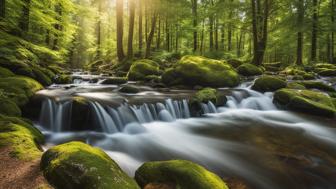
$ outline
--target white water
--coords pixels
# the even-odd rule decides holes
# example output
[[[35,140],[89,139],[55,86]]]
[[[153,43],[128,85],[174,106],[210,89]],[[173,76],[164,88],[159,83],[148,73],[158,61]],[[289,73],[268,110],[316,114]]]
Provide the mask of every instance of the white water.
[[[323,149],[329,149],[323,153],[332,157],[336,155],[336,129],[330,126],[335,126],[333,120],[329,121],[310,119],[301,115],[286,111],[280,111],[272,103],[272,93],[263,94],[247,89],[235,89],[229,97],[226,106],[217,108],[211,103],[202,105],[202,110],[206,117],[199,118],[191,118],[190,111],[186,100],[181,101],[167,100],[163,103],[136,105],[124,104],[116,108],[102,105],[96,102],[90,102],[94,113],[96,124],[103,132],[88,131],[84,132],[60,132],[63,128],[55,119],[65,119],[64,111],[72,106],[65,103],[61,104],[48,100],[43,104],[40,124],[46,129],[44,132],[49,144],[57,144],[73,140],[81,140],[104,149],[129,175],[133,176],[134,172],[143,162],[159,160],[180,159],[186,159],[194,161],[221,175],[242,178],[256,188],[274,189],[281,188],[332,188],[336,185],[336,181],[329,179],[336,176],[336,167],[328,166],[324,169],[331,172],[331,177],[326,176],[318,170],[311,172],[307,170],[298,170],[299,173],[312,180],[313,184],[302,185],[307,181],[300,178],[292,179],[296,176],[288,172],[283,172],[272,169],[268,163],[274,156],[269,156],[267,147],[257,145],[259,141],[266,141],[273,145],[273,138],[279,136],[279,143],[290,149],[298,144],[292,140],[316,144]],[[315,147],[308,145],[307,152],[297,152],[299,156],[303,156],[313,161],[317,168],[325,162],[324,157],[309,151]],[[288,132],[295,133],[294,140],[292,135],[288,136],[288,140],[281,141],[283,136],[287,136]],[[264,132],[271,136],[259,134]]]

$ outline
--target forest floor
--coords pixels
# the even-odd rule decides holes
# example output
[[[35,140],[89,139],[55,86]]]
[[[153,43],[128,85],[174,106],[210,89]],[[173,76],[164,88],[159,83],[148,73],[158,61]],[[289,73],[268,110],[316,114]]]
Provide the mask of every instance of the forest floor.
[[[11,157],[9,148],[0,148],[0,185],[2,189],[39,189],[52,188],[48,183],[40,170],[40,158],[32,161],[24,161]]]

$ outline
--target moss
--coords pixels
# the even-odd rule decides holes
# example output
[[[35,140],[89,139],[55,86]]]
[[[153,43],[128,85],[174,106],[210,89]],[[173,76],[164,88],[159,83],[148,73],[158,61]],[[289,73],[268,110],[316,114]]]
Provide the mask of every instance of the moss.
[[[30,160],[35,159],[41,156],[41,148],[39,144],[44,143],[44,138],[41,132],[34,128],[31,124],[19,119],[20,118],[0,116],[0,147],[9,147],[11,151],[10,154],[14,157],[24,160]]]
[[[68,84],[72,83],[72,77],[70,75],[62,74],[58,76],[56,76],[55,81],[56,84]]]
[[[119,88],[119,92],[125,93],[129,93],[133,94],[141,92],[140,91],[137,87],[130,85],[125,85],[127,86],[123,86],[120,90]]]
[[[314,67],[316,69],[322,68],[323,69],[336,69],[336,65],[331,64],[327,63],[317,63],[319,64],[315,64]]]
[[[93,71],[98,71],[99,67],[103,65],[104,63],[104,61],[102,60],[98,60],[96,61],[91,63],[85,66],[88,70]]]
[[[153,162],[149,162],[144,164],[137,170],[135,174],[135,178],[139,185],[143,188],[148,184],[154,183],[171,184],[175,185],[175,188],[192,189],[226,189],[228,188],[224,182],[215,174],[207,170],[203,167],[189,161],[181,160],[170,160],[172,161]]]
[[[33,70],[32,68],[35,77],[32,77],[39,82],[44,86],[47,86],[52,84],[52,82],[51,78],[50,78],[39,68],[35,66],[34,68],[33,66]]]
[[[208,103],[210,101],[214,103],[215,105],[217,102],[217,90],[212,88],[207,88],[203,89],[199,91],[193,96],[192,100],[193,102],[202,103]]]
[[[1,89],[6,93],[9,98],[10,99],[20,106],[25,104],[28,102],[29,98],[33,96],[37,91],[42,89],[43,88],[41,84],[33,79],[27,77],[19,76],[14,76],[16,77],[0,78],[0,89]]]
[[[0,114],[1,114],[9,116],[19,116],[17,117],[21,116],[21,111],[19,107],[18,108],[17,104],[10,100],[6,98],[4,98],[0,96],[1,97],[0,100],[0,105],[1,103],[0,110]]]
[[[319,71],[318,70],[318,74],[321,76],[329,77],[336,76],[336,69],[323,69]]]
[[[154,75],[149,75],[145,77],[145,81],[150,82],[156,83],[160,83],[162,80],[160,76]]]
[[[0,61],[0,66],[4,68],[6,68],[13,72],[14,73],[16,73],[16,71],[22,68],[28,68],[30,67],[26,64],[22,62],[16,61]]]
[[[27,77],[34,78],[35,76],[31,68],[27,67],[23,67],[25,68],[21,68],[16,71],[16,74],[19,75],[25,76]]]
[[[110,77],[112,78],[108,78],[101,83],[101,84],[114,85],[118,85],[127,83],[128,81],[126,77]]]
[[[243,64],[243,62],[237,59],[230,59],[226,61],[228,62],[227,63],[231,65],[233,68],[237,68]]]
[[[334,92],[336,91],[333,87],[326,84],[322,82],[314,81],[302,81],[304,82],[300,82],[298,83],[302,85],[306,87],[304,88],[311,89],[317,89],[323,91],[330,92]]]
[[[333,117],[335,116],[336,110],[334,105],[330,97],[327,95],[323,93],[312,91],[306,90],[284,89],[280,89],[282,90],[277,91],[274,96],[274,101],[276,104],[291,110],[297,111],[310,114],[321,116],[329,117]]]
[[[285,88],[287,85],[287,83],[283,80],[277,77],[269,76],[265,76],[258,78],[254,83],[254,84],[252,87],[252,89],[260,92],[272,92],[282,88]]]
[[[252,64],[246,63],[242,65],[237,68],[239,74],[243,75],[244,76],[252,76],[261,75],[263,72],[259,67]]]
[[[129,80],[134,81],[141,80],[145,80],[146,76],[151,75],[158,75],[160,74],[160,70],[159,65],[155,62],[151,60],[143,59],[144,60],[139,60],[133,63],[127,76]]]
[[[288,83],[287,86],[287,88],[292,89],[296,89],[303,90],[307,88],[303,85],[297,82],[291,82],[293,83]]]
[[[44,153],[41,160],[41,168],[43,171],[45,176],[49,182],[57,188],[73,188],[90,189],[94,188],[101,189],[108,189],[112,188],[125,189],[137,189],[139,188],[133,179],[127,176],[120,168],[106,153],[99,149],[80,142],[72,142],[53,147]]]
[[[203,57],[199,56],[184,56],[173,68],[166,70],[162,77],[162,81],[166,84],[171,86],[176,85],[196,86],[198,85],[212,87],[234,87],[238,85],[240,81],[239,75],[236,72],[232,67],[232,66],[223,61],[216,60]]]
[[[0,78],[6,77],[10,77],[15,75],[13,72],[6,68],[0,67]]]

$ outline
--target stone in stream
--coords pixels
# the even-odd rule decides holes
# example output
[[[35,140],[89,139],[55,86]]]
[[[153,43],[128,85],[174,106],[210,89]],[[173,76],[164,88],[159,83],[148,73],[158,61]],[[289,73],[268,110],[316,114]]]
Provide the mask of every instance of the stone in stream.
[[[135,86],[131,85],[126,85],[122,87],[119,89],[119,92],[133,94],[139,93],[140,91],[140,89]]]
[[[314,66],[314,71],[320,75],[320,76],[329,77],[336,76],[336,65],[325,63],[320,63],[315,65]]]
[[[274,97],[274,103],[282,107],[292,110],[310,114],[315,115],[329,117],[335,117],[336,111],[335,104],[335,100],[331,98],[327,95],[323,93],[314,91],[306,90],[284,89],[282,89],[275,92]]]
[[[101,81],[101,84],[106,85],[118,85],[127,83],[128,81],[126,77],[113,77],[105,79],[102,83]]]
[[[151,185],[159,185],[164,186],[167,188],[172,188],[195,189],[228,189],[227,185],[222,181],[222,179],[215,174],[207,170],[203,167],[199,165],[189,161],[183,160],[173,160],[169,161],[148,162],[144,164],[137,170],[135,174],[135,178],[139,185],[143,188],[149,187]]]
[[[272,92],[282,88],[284,88],[287,86],[287,82],[282,79],[278,77],[270,76],[263,76],[259,78],[253,83],[252,89],[261,92]]]
[[[246,64],[243,64],[237,68],[239,74],[245,76],[253,76],[260,75],[264,72],[257,66],[249,63],[244,63]]]
[[[205,57],[188,55],[189,56],[185,56],[171,68],[167,69],[162,76],[162,80],[166,85],[173,86],[183,85],[192,87],[197,85],[211,87],[234,87],[238,85],[240,81],[240,78],[238,74],[231,65],[223,61],[206,58]]]
[[[145,59],[141,59],[143,60],[138,60],[133,63],[129,71],[127,76],[130,81],[141,81],[146,80],[146,77],[150,75],[160,75],[160,71],[159,64],[151,60]]]
[[[98,148],[95,148],[80,142],[71,142],[65,144],[59,145],[51,148],[43,154],[41,162],[41,168],[43,171],[45,176],[50,183],[57,188],[66,189],[70,188],[91,189],[95,188],[104,189],[109,189],[113,188],[120,189],[139,189],[139,187],[135,181],[124,173],[120,168],[105,152]]]

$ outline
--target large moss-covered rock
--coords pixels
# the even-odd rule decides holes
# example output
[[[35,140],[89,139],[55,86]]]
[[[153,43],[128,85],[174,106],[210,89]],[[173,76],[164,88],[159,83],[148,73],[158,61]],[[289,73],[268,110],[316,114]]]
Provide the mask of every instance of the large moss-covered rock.
[[[56,76],[55,81],[56,84],[71,84],[72,82],[72,77],[69,75],[65,74],[61,74],[61,75]]]
[[[139,93],[140,91],[141,90],[137,87],[133,85],[126,85],[122,87],[119,89],[119,92],[125,93],[136,94],[134,93]]]
[[[43,171],[45,176],[50,183],[57,188],[62,189],[71,189],[75,188],[86,189],[109,189],[113,188],[118,189],[137,189],[139,188],[135,181],[126,175],[120,168],[106,153],[99,149],[80,142],[71,142],[51,148],[43,154],[41,161],[41,168]]]
[[[173,185],[173,188],[190,189],[228,189],[227,185],[215,174],[207,170],[203,167],[189,161],[181,160],[174,160],[170,161],[154,162],[149,162],[144,164],[137,170],[135,174],[135,178],[139,185],[143,188],[150,184],[157,183],[162,184]]]
[[[9,77],[16,75],[13,73],[13,72],[6,68],[0,67],[0,78]]]
[[[287,85],[286,81],[283,80],[277,77],[271,76],[265,76],[258,78],[254,83],[254,84],[252,87],[252,89],[260,92],[272,92],[282,88],[285,88]]]
[[[253,76],[260,75],[264,72],[257,66],[252,64],[246,63],[242,65],[237,68],[239,74],[243,75],[244,76]]]
[[[232,66],[223,61],[216,60],[203,57],[199,56],[185,56],[172,68],[166,70],[162,77],[163,82],[168,85],[181,85],[194,86],[198,85],[210,87],[234,87],[238,85],[240,81],[239,75],[237,73],[232,67]]]
[[[320,63],[315,65],[314,66],[314,71],[320,75],[321,76],[327,77],[336,76],[336,65],[325,63]]]
[[[225,104],[227,101],[227,99],[225,95],[221,95],[216,89],[210,88],[206,88],[199,91],[192,97],[191,101],[192,105],[194,103],[207,103],[210,101],[215,104],[218,105],[225,105]]]
[[[9,99],[13,100],[16,104],[20,106],[25,104],[28,102],[29,98],[33,96],[37,91],[42,89],[43,87],[41,84],[33,79],[27,77],[19,76],[14,76],[16,77],[0,78],[0,89],[2,89],[6,94]]]
[[[48,77],[49,76],[45,74],[41,69],[36,66],[32,68],[32,70],[34,74],[34,77],[33,78],[39,82],[44,86],[47,86],[52,84],[52,79]]]
[[[232,67],[237,68],[243,64],[244,63],[240,60],[236,59],[231,59],[227,60],[227,63],[231,65]]]
[[[35,159],[41,156],[42,151],[40,145],[44,143],[44,138],[41,132],[29,123],[19,118],[11,117],[7,117],[0,114],[0,147],[8,147],[10,150],[10,155],[17,158],[24,160],[28,160]]]
[[[145,59],[141,60],[135,61],[131,67],[127,77],[128,77],[128,80],[134,81],[141,80],[145,80],[146,76],[151,75],[159,75],[160,73],[160,69],[158,63],[155,62],[151,60]]]
[[[335,116],[336,110],[336,109],[331,98],[327,95],[323,93],[307,90],[286,89],[282,89],[277,91],[276,90],[274,97],[274,103],[282,107],[292,110],[306,113],[320,116],[333,117]]]

